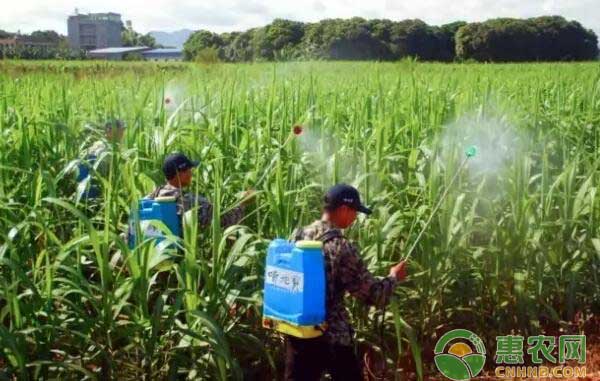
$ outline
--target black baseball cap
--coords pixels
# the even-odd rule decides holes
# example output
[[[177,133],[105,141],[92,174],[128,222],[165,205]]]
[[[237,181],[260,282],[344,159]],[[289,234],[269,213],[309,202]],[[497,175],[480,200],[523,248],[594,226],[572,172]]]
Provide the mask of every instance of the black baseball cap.
[[[166,157],[166,158],[163,164],[163,172],[167,180],[176,176],[178,172],[197,167],[199,164],[199,162],[190,160],[188,157],[181,153],[175,153]]]
[[[326,209],[333,210],[342,205],[346,205],[358,211],[368,215],[372,213],[372,211],[361,203],[359,193],[357,189],[347,184],[337,184],[328,190],[324,198],[324,205]]]

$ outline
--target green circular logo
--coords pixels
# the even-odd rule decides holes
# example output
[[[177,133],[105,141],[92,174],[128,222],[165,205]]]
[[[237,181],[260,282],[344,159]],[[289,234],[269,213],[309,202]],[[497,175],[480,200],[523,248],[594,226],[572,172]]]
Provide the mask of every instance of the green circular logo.
[[[486,357],[486,351],[482,340],[471,331],[463,329],[455,329],[444,334],[438,341],[434,350],[436,368],[446,377],[455,381],[466,381],[473,377],[477,376],[482,370],[484,366]]]

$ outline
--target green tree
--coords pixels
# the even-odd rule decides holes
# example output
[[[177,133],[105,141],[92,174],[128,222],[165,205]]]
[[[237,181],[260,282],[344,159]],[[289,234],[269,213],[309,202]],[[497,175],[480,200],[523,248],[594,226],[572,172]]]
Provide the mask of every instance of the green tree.
[[[595,59],[598,54],[597,37],[592,31],[584,29],[579,23],[559,17],[542,17],[530,19],[501,18],[470,24],[460,21],[440,26],[431,26],[420,20],[393,21],[384,19],[367,20],[357,17],[349,19],[327,19],[314,23],[304,23],[282,19],[277,19],[265,26],[240,32],[218,34],[203,30],[193,33],[184,46],[185,59],[192,60],[199,52],[212,48],[218,53],[219,59],[234,62],[254,60],[297,59],[370,60],[396,60],[408,57],[424,60],[451,61],[457,58],[491,62],[553,60],[576,60]]]
[[[216,48],[208,47],[199,51],[194,57],[194,61],[198,63],[209,64],[213,64],[217,63],[221,61],[219,54],[219,52]]]
[[[306,49],[317,57],[329,59],[345,60],[387,59],[389,56],[389,50],[385,43],[376,37],[373,32],[373,22],[360,18],[356,17],[351,19],[329,19],[307,26],[305,36],[303,43]],[[385,33],[378,29],[377,33]]]
[[[593,31],[584,29],[578,22],[568,21],[560,16],[525,19],[516,19],[504,18],[489,20],[485,22],[469,24],[460,28],[456,35],[456,48],[457,56],[462,59],[473,59],[479,61],[505,62],[510,61],[545,61],[568,60],[589,60],[596,59],[598,55],[598,42],[597,37]]]
[[[64,36],[61,36],[58,42],[56,58],[61,59],[67,59],[76,58],[76,52],[71,50],[68,39]]]
[[[301,42],[304,35],[304,23],[281,19],[275,19],[272,23],[262,28],[256,28],[252,34],[252,46],[254,58],[271,60],[282,53],[285,50],[291,51],[296,50]]]
[[[124,29],[121,34],[122,42],[123,46],[127,47],[136,46],[146,46],[152,48],[158,47],[155,38],[149,34],[141,34],[137,32],[132,29]]]
[[[61,37],[57,32],[50,30],[46,30],[44,31],[35,31],[31,33],[28,37],[33,40],[35,41],[42,42],[50,42],[58,44],[61,38]]]
[[[142,54],[138,52],[130,52],[132,53],[127,53],[123,55],[123,60],[126,61],[143,61],[145,60]]]
[[[0,29],[0,39],[9,38],[13,36],[13,34],[6,31]]]
[[[227,61],[234,62],[241,62],[250,61],[253,59],[254,55],[252,44],[253,30],[249,30],[251,31],[241,32],[225,33],[221,35],[223,45],[221,49],[222,53],[222,58]]]
[[[390,32],[390,41],[393,57],[396,59],[407,57],[414,57],[423,60],[435,60],[440,58],[441,43],[436,30],[422,21],[415,18],[415,20],[406,20],[393,23]]]
[[[216,50],[221,57],[221,51],[224,46],[223,40],[218,34],[208,31],[204,30],[200,30],[193,33],[184,44],[184,48],[183,51],[185,60],[192,60],[196,57],[199,52],[203,51],[208,48],[216,49]]]
[[[538,37],[536,44],[536,54],[541,59],[554,61],[559,60],[589,60],[598,57],[598,40],[596,35],[592,30],[587,30],[579,23],[575,21],[568,21],[562,17],[556,16],[547,16],[530,19],[530,23],[535,27]]]
[[[438,28],[437,29],[438,38],[440,45],[439,59],[443,61],[453,61],[456,57],[456,39],[455,41],[456,34],[459,29],[467,24],[466,22],[462,21],[455,22],[443,25]]]

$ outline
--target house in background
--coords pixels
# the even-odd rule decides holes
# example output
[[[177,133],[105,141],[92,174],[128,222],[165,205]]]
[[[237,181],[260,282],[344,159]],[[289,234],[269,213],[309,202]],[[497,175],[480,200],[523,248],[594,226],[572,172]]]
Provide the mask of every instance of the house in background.
[[[123,28],[123,24],[120,14],[110,12],[102,13],[78,14],[76,9],[76,14],[68,17],[68,36],[71,49],[82,49],[87,51],[112,47],[122,47],[121,35]]]
[[[30,48],[49,49],[58,47],[58,42],[52,41],[45,41],[36,39],[29,36],[16,35],[8,38],[0,39],[0,50],[13,50],[25,48]]]

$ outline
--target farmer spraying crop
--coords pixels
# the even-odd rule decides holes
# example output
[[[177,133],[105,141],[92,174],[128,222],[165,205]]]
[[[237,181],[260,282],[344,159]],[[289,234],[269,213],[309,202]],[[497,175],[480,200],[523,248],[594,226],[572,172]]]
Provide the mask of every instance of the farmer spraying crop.
[[[118,119],[113,119],[107,121],[104,125],[104,138],[93,143],[86,151],[83,159],[79,165],[77,178],[78,186],[78,199],[94,199],[99,197],[101,193],[100,186],[100,182],[94,178],[92,169],[95,169],[96,174],[106,177],[109,171],[109,160],[108,156],[111,152],[111,148],[116,147],[122,142],[125,129],[125,125],[123,121]]]
[[[297,241],[315,240],[323,242],[322,251],[325,259],[326,279],[326,319],[321,336],[313,338],[299,338],[286,335],[286,361],[285,380],[319,380],[324,372],[329,372],[334,380],[362,380],[361,364],[354,352],[353,343],[353,330],[348,320],[348,314],[343,302],[344,295],[348,292],[354,297],[369,305],[383,307],[388,304],[397,282],[404,280],[406,276],[406,262],[400,262],[391,268],[388,277],[380,279],[373,276],[368,270],[360,257],[358,248],[344,237],[342,231],[352,225],[356,218],[358,211],[367,215],[372,212],[361,203],[358,191],[349,185],[339,184],[330,189],[325,195],[322,218],[308,226],[299,230],[294,236]]]
[[[166,179],[166,183],[155,189],[147,198],[151,199],[168,198],[173,198],[177,206],[177,213],[180,219],[186,211],[187,212],[198,205],[198,222],[200,226],[205,227],[210,225],[212,217],[212,206],[208,200],[204,197],[188,192],[184,189],[192,185],[193,169],[199,165],[199,161],[193,161],[183,154],[179,153],[175,153],[167,157],[164,162],[162,169]],[[245,193],[244,200],[241,205],[233,209],[221,217],[221,226],[226,227],[237,224],[244,217],[244,209],[253,199],[254,191],[249,191]]]

